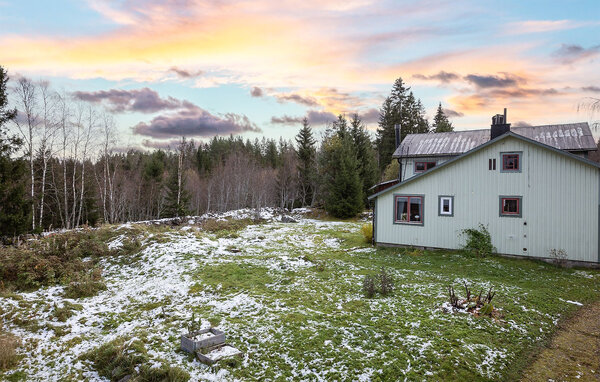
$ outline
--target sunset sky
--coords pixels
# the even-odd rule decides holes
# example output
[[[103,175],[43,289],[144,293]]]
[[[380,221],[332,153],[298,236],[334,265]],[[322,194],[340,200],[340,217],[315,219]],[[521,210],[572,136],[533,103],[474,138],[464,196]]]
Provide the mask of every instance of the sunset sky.
[[[585,97],[600,97],[600,1],[480,1],[277,0],[215,1],[174,0],[0,0],[0,62],[13,78],[20,76],[49,80],[55,89],[71,93],[76,99],[95,104],[115,113],[123,146],[159,147],[182,135],[199,140],[218,135],[240,134],[251,139],[262,136],[291,139],[299,130],[299,121],[306,115],[317,130],[340,113],[359,113],[374,131],[380,105],[397,77],[401,76],[423,102],[431,119],[439,101],[447,109],[457,130],[489,127],[492,115],[508,107],[510,123],[542,124],[592,121],[591,115],[576,108]]]

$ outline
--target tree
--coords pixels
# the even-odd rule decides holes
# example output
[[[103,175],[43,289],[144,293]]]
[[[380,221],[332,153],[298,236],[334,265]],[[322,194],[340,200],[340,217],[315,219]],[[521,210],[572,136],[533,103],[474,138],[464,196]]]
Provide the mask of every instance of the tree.
[[[367,203],[366,199],[370,188],[377,182],[378,176],[378,171],[375,152],[373,145],[364,125],[357,114],[355,112],[350,122],[351,127],[350,132],[353,139],[359,167],[359,175],[362,185],[363,197],[365,198],[364,202]]]
[[[315,145],[316,141],[313,137],[311,128],[307,118],[304,118],[302,127],[295,139],[298,146],[297,153],[298,163],[297,167],[300,198],[302,206],[312,205],[314,201],[315,186],[314,185],[316,173],[316,150]]]
[[[363,197],[362,184],[359,173],[359,165],[353,139],[348,129],[345,118],[341,114],[333,124],[333,131],[326,136],[322,146],[321,165],[323,172],[323,178],[325,198],[325,210],[334,216],[341,218],[353,217],[363,210]]]
[[[11,155],[19,149],[22,144],[22,140],[14,136],[8,136],[7,128],[5,126],[7,122],[14,120],[17,114],[16,109],[7,109],[8,100],[7,98],[6,87],[8,80],[8,76],[3,67],[0,67],[0,236],[5,237],[14,236],[22,233],[26,231],[28,226],[30,207],[26,198],[26,194],[24,181],[26,172],[26,167],[24,161],[17,159],[12,159]]]
[[[435,133],[445,132],[449,132],[454,131],[452,124],[448,119],[443,110],[440,102],[434,119],[433,126]]]
[[[185,150],[185,138],[182,138],[177,158],[178,162],[176,170],[172,171],[167,184],[167,193],[164,217],[176,217],[185,216],[188,214],[188,210],[187,206],[189,201],[189,195],[185,188],[186,178],[184,172],[184,165],[183,167]]]
[[[407,134],[426,133],[429,131],[429,124],[427,120],[424,108],[420,100],[416,99],[412,91],[405,84],[401,78],[398,78],[393,85],[390,96],[386,98],[380,110],[379,125],[376,142],[377,146],[379,165],[380,171],[383,171],[390,162],[392,155],[396,148],[395,137],[395,125],[401,126],[400,135],[401,142]]]

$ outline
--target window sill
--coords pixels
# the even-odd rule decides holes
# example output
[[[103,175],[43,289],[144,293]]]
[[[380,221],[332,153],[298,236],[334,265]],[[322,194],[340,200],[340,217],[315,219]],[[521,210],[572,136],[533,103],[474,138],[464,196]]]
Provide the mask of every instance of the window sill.
[[[410,222],[394,221],[393,225],[394,224],[401,225],[420,226],[422,226],[425,224],[422,222]]]

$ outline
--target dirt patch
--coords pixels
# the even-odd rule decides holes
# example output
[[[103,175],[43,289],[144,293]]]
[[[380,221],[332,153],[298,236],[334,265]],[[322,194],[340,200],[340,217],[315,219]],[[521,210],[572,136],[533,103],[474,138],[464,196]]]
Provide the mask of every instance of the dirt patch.
[[[525,370],[522,380],[527,382],[540,381],[600,381],[600,301],[596,303],[584,306],[569,320],[562,324],[548,347],[540,352],[532,365]]]

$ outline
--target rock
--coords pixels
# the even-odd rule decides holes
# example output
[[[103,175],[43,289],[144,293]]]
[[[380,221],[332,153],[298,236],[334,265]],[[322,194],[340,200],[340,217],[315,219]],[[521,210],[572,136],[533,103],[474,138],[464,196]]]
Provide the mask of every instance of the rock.
[[[285,215],[281,217],[281,222],[286,223],[298,223],[298,221],[293,218]]]

